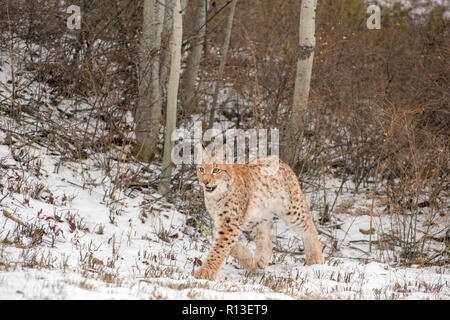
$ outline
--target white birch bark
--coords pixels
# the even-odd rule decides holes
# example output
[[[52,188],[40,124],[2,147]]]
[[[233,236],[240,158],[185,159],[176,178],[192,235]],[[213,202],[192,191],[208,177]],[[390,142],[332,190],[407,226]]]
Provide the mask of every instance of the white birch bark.
[[[194,109],[192,109],[195,86],[195,82],[197,78],[199,68],[201,60],[206,27],[206,0],[196,0],[195,22],[194,29],[196,33],[195,38],[191,41],[191,45],[187,62],[187,65],[183,75],[182,87],[183,93],[183,102],[186,112],[189,113]]]
[[[162,51],[160,74],[160,81],[162,85],[164,91],[166,88],[166,83],[167,85],[170,69],[171,57],[170,49]],[[166,12],[163,21],[164,21],[163,26],[163,32],[169,40],[169,43],[172,36],[171,34],[173,29],[173,17],[172,10],[166,10]],[[182,11],[182,15],[184,15],[189,1],[187,0],[180,0],[180,11]],[[171,0],[167,0],[167,6],[171,8]]]
[[[189,3],[189,0],[181,0],[180,4],[181,6],[182,14],[184,15],[186,11],[186,9]]]
[[[315,46],[315,16],[317,0],[302,0],[301,5],[299,36],[299,57],[297,65],[297,71],[295,85],[292,111],[287,128],[285,151],[285,159],[291,166],[295,165],[297,161],[296,157],[299,149],[298,142],[300,132],[302,128],[303,119],[308,103]]]
[[[172,0],[172,19],[173,21],[171,37],[169,42],[170,48],[170,70],[168,84],[167,109],[166,116],[166,123],[164,143],[164,153],[163,158],[161,179],[159,185],[158,190],[160,194],[166,194],[170,189],[170,181],[172,168],[171,164],[172,162],[171,155],[173,147],[173,142],[171,138],[176,126],[177,104],[177,100],[179,84],[181,65],[182,26],[182,17],[180,0]]]
[[[231,6],[227,21],[226,33],[224,42],[221,54],[222,54],[219,70],[218,78],[215,85],[215,89],[214,93],[209,122],[209,127],[213,126],[217,104],[218,93],[220,89],[222,81],[223,74],[226,61],[227,54],[229,47],[229,45],[231,34],[233,22],[235,9],[237,0],[232,0]]]
[[[166,49],[170,46],[170,40],[172,36],[173,26],[173,20],[172,7],[172,0],[166,0],[166,7],[169,9],[165,11],[163,27],[163,32],[164,36],[162,42],[161,62],[160,75],[160,81],[164,92],[167,88],[166,87],[168,80],[170,70],[171,56],[170,49]]]
[[[137,148],[136,153],[141,160],[146,161],[150,161],[157,145],[160,126],[162,101],[161,96],[159,74],[160,63],[159,58],[159,54],[161,42],[162,22],[161,17],[164,17],[164,5],[159,4],[165,0],[145,0],[144,3],[142,37],[141,35],[139,54],[139,96],[135,119],[136,123],[136,134]]]

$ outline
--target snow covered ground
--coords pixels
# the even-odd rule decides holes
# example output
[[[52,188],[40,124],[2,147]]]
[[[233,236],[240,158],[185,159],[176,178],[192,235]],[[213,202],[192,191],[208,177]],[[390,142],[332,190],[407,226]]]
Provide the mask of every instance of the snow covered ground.
[[[156,194],[145,194],[135,190],[115,193],[115,199],[105,197],[107,183],[102,183],[102,170],[92,165],[69,162],[58,165],[58,159],[43,148],[28,146],[27,153],[35,159],[26,170],[22,162],[15,160],[9,146],[5,145],[6,135],[3,130],[0,135],[0,160],[1,164],[0,189],[0,299],[336,299],[450,299],[450,273],[447,266],[421,268],[417,266],[399,267],[392,262],[396,250],[377,250],[375,243],[370,254],[367,250],[369,236],[376,244],[377,232],[366,234],[370,226],[370,216],[352,211],[364,208],[364,196],[344,194],[340,202],[349,207],[349,198],[357,199],[346,214],[335,214],[339,228],[319,226],[327,260],[325,265],[305,266],[299,238],[279,221],[274,229],[274,254],[268,267],[263,272],[248,274],[229,256],[216,281],[197,280],[193,278],[194,260],[204,258],[212,238],[198,226],[189,225],[189,208],[178,208]],[[377,231],[390,226],[390,218],[379,215],[371,221]],[[329,180],[329,193],[338,188],[337,181]],[[90,183],[83,188],[83,172],[89,173]],[[311,195],[307,194],[308,201],[312,202]]]

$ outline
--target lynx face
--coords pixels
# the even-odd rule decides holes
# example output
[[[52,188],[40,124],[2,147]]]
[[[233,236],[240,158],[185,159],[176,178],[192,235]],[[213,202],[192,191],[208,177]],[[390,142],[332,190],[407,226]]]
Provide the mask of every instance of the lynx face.
[[[231,181],[231,177],[228,171],[230,169],[229,166],[222,164],[218,164],[214,162],[214,158],[210,158],[205,161],[197,165],[197,174],[200,185],[202,186],[205,192],[205,195],[212,195],[216,196],[226,193],[230,185]]]

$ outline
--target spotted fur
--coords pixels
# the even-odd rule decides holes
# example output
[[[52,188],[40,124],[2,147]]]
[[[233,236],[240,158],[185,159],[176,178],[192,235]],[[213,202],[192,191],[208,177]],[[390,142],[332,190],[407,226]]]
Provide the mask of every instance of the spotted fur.
[[[317,231],[295,174],[288,165],[275,156],[271,156],[261,159],[256,163],[236,164],[227,164],[222,162],[227,148],[225,144],[221,151],[216,154],[209,153],[200,145],[202,160],[197,166],[198,180],[204,191],[205,205],[214,222],[216,230],[214,243],[200,269],[196,272],[195,277],[202,279],[215,279],[225,259],[229,254],[236,259],[246,270],[255,271],[265,267],[268,262],[272,252],[271,229],[274,217],[280,217],[300,235],[303,241],[306,255],[306,264],[316,264],[324,262],[322,251],[317,235]],[[251,229],[256,245],[256,250],[254,255],[238,242],[239,235],[245,229]]]

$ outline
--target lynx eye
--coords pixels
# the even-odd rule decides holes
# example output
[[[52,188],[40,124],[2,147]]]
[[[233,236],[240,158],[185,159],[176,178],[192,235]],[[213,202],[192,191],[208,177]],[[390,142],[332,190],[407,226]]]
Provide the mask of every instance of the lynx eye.
[[[219,173],[222,171],[220,169],[216,167],[217,168],[213,168],[212,173],[215,174]]]
[[[203,167],[199,167],[199,169],[200,173],[204,173],[204,168]]]

